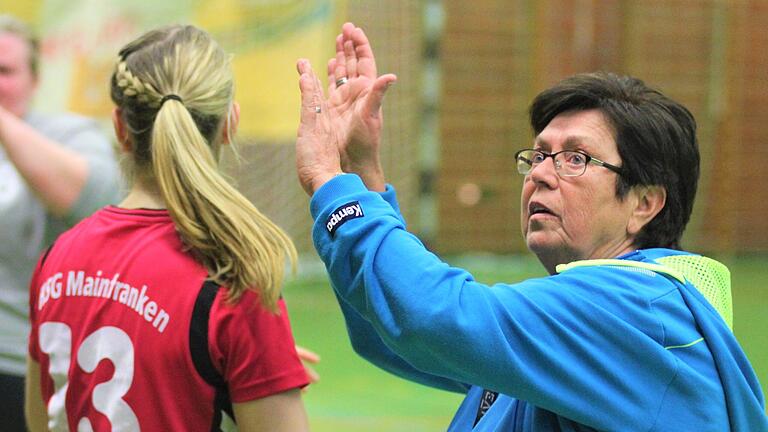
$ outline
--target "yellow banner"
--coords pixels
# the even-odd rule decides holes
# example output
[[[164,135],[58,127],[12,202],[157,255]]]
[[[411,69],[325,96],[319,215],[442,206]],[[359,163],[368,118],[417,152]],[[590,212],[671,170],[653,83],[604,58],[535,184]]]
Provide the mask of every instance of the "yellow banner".
[[[11,13],[27,21],[42,35],[41,81],[34,106],[41,111],[68,110],[106,119],[113,107],[108,94],[108,80],[119,48],[149,28],[175,23],[192,23],[210,32],[225,50],[232,53],[236,87],[236,98],[241,106],[240,138],[245,141],[280,142],[291,143],[295,137],[298,120],[299,95],[295,62],[300,57],[309,58],[324,80],[325,64],[334,51],[334,41],[345,12],[345,0],[322,0],[310,1],[288,0],[255,1],[249,0],[114,0],[107,2],[60,0],[36,0],[16,1],[0,0],[2,12]]]
[[[210,31],[225,48],[234,54],[234,68],[236,79],[236,97],[241,106],[240,134],[265,140],[293,142],[296,134],[300,101],[295,64],[299,57],[309,58],[316,69],[324,76],[326,62],[334,53],[334,41],[340,27],[338,18],[338,2],[329,1],[312,1],[246,2],[239,0],[217,0],[205,2],[194,17],[194,21]]]
[[[25,1],[13,0],[0,0],[0,14],[10,14],[28,23],[33,24],[38,15],[42,0],[29,0]]]

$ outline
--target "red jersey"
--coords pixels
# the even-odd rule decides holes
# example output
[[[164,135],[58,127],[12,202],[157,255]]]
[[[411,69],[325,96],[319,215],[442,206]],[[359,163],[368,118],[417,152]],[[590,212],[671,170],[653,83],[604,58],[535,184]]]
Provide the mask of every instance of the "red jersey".
[[[206,281],[207,270],[187,253],[166,210],[130,210],[107,206],[62,235],[40,261],[31,281],[30,316],[32,326],[29,345],[30,356],[41,365],[42,394],[48,410],[50,429],[114,431],[130,430],[159,431],[215,431],[232,419],[231,403],[245,402],[306,385],[309,380],[296,353],[284,301],[279,302],[280,314],[272,314],[260,305],[257,294],[248,290],[236,304],[226,303],[226,290]]]

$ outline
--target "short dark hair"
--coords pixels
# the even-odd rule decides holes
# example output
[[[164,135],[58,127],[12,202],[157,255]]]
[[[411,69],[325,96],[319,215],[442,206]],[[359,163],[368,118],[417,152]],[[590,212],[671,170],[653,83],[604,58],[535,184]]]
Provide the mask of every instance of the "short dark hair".
[[[696,134],[696,122],[689,110],[636,78],[602,72],[573,75],[539,94],[533,101],[530,108],[530,125],[537,136],[557,115],[565,112],[596,109],[603,113],[613,130],[621,160],[622,173],[618,176],[616,194],[622,200],[632,187],[639,185],[663,186],[667,193],[665,206],[638,234],[634,246],[639,248],[660,247],[679,249],[681,236],[690,218],[698,183],[700,159]]]

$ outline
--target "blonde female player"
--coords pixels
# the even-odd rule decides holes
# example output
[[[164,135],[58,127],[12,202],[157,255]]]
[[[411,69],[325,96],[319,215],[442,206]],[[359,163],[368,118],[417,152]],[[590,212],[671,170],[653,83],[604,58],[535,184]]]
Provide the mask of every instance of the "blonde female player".
[[[111,81],[111,96],[116,105],[113,116],[117,136],[128,157],[132,190],[118,207],[106,207],[61,236],[39,261],[31,283],[31,331],[26,413],[32,430],[157,431],[207,431],[228,429],[235,421],[240,431],[300,431],[308,428],[300,390],[309,380],[296,352],[285,307],[280,292],[286,259],[295,264],[296,251],[289,238],[221,177],[216,167],[219,147],[230,140],[239,118],[239,106],[233,102],[233,78],[227,55],[206,32],[192,26],[173,26],[150,31],[121,49]]]

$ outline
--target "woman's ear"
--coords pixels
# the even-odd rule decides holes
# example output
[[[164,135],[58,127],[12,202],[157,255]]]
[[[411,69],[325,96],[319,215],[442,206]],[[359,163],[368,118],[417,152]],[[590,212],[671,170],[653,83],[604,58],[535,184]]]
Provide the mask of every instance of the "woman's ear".
[[[656,185],[654,186],[636,186],[630,192],[630,194],[635,194],[636,204],[629,219],[627,227],[627,231],[630,236],[636,236],[642,229],[647,224],[665,207],[667,191],[663,186]]]
[[[230,144],[236,134],[239,123],[240,117],[240,108],[238,102],[233,102],[231,110],[228,116],[227,121],[222,129],[222,144]]]
[[[130,153],[132,150],[132,146],[130,142],[130,137],[128,136],[127,129],[124,122],[122,117],[122,113],[119,107],[114,107],[111,115],[116,137],[118,141],[121,150],[125,153]]]

